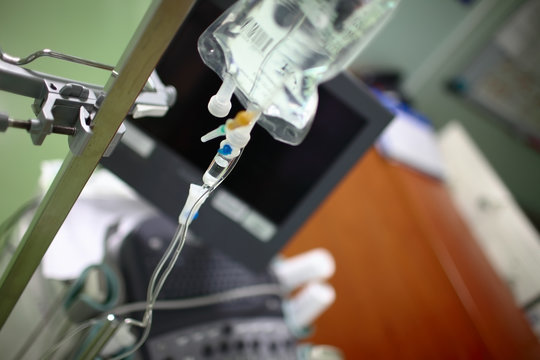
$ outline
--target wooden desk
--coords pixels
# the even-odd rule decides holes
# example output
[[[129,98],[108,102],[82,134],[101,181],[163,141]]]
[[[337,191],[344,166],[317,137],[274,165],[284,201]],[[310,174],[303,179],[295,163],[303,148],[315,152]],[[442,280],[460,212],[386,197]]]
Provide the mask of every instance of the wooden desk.
[[[517,307],[509,291],[492,269],[455,209],[443,184],[402,166],[389,163],[371,149],[290,243],[284,254],[291,255],[316,247],[325,247],[333,253],[337,263],[336,274],[331,281],[337,292],[337,302],[317,322],[314,336],[307,340],[314,343],[334,345],[343,350],[347,359],[502,359],[540,359],[540,344]]]

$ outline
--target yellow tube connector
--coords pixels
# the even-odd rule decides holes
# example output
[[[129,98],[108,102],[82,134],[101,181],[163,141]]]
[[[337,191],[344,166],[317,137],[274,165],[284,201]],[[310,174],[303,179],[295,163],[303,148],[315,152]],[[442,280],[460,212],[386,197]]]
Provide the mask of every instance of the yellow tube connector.
[[[230,119],[226,122],[226,126],[228,130],[233,130],[239,127],[242,127],[250,125],[257,115],[257,113],[251,111],[243,110],[237,113],[234,119]]]
[[[241,110],[243,111],[239,111],[233,119],[228,119],[225,124],[220,126],[201,137],[201,142],[206,142],[215,138],[223,136],[226,136],[227,133],[235,132],[239,131],[246,131],[250,132],[259,116],[260,116],[260,113],[246,110]],[[241,128],[245,128],[244,130]]]

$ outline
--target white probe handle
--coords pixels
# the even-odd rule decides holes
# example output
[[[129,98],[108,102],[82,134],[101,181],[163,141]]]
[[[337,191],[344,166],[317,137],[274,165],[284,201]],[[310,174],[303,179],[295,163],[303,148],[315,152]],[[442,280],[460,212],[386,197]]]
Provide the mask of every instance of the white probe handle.
[[[289,258],[277,260],[272,266],[272,269],[281,284],[288,292],[300,286],[309,282],[325,280],[331,277],[335,271],[335,262],[330,252],[323,248],[317,248]]]
[[[302,329],[310,326],[324,311],[334,303],[336,295],[334,288],[328,284],[324,283],[315,282],[309,284],[287,302],[286,306],[289,325],[294,329]]]

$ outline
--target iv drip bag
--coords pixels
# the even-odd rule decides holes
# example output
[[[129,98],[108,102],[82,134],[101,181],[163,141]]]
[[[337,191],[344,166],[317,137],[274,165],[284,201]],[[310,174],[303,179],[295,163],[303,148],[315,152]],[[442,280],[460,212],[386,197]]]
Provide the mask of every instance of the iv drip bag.
[[[258,122],[278,140],[295,145],[301,143],[309,130],[317,108],[318,100],[317,85],[334,77],[352,61],[389,17],[398,4],[399,0],[239,0],[212,23],[199,39],[198,48],[204,63],[229,83],[234,82],[235,92],[243,106],[260,110],[262,115]]]

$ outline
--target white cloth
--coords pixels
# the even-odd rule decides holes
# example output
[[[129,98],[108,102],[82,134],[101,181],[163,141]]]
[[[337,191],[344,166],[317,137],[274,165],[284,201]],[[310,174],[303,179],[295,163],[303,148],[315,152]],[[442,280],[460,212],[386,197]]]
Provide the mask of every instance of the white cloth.
[[[114,234],[107,239],[107,251],[118,249],[123,238],[143,219],[154,213],[155,209],[139,198],[135,192],[119,179],[105,169],[98,169],[92,176],[56,236],[45,255],[42,264],[42,270],[45,277],[61,280],[76,279],[87,266],[102,262],[105,255],[105,238],[110,228],[115,227]],[[61,161],[55,160],[43,162],[41,169],[40,187],[43,194],[46,192],[61,165]]]

